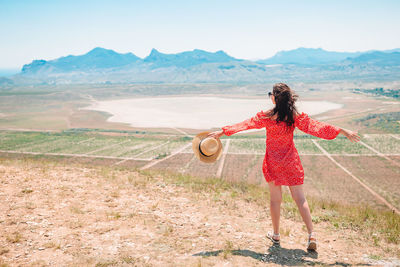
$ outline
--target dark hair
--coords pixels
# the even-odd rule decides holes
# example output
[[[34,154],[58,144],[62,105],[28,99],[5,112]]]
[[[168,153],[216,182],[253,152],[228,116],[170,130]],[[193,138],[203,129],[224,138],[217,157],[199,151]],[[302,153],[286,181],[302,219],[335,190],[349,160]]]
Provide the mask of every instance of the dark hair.
[[[298,114],[297,109],[295,105],[296,100],[298,99],[298,95],[293,92],[287,84],[281,83],[277,83],[273,85],[273,90],[272,94],[275,98],[275,107],[271,110],[270,115],[272,116],[277,113],[277,117],[276,121],[278,122],[282,121],[286,123],[288,127],[294,125],[294,116]]]

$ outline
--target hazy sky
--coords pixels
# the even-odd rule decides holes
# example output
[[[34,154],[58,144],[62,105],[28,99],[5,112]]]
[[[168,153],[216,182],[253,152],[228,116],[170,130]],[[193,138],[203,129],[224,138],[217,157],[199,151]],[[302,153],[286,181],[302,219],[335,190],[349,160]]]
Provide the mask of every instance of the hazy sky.
[[[282,50],[287,50],[303,47],[321,48],[332,51],[363,51],[373,49],[383,50],[400,47],[400,1],[396,0],[359,1],[351,0],[285,1],[221,0],[181,1],[167,0],[163,1],[139,0],[121,1],[117,0],[103,1],[70,0],[66,1],[48,0],[0,0],[0,68],[19,68],[35,59],[53,59],[61,56],[83,54],[98,46],[121,52],[132,52],[141,58],[147,56],[153,48],[165,53],[176,53],[197,48],[213,52],[223,50],[232,56],[239,58],[252,59],[267,58]]]

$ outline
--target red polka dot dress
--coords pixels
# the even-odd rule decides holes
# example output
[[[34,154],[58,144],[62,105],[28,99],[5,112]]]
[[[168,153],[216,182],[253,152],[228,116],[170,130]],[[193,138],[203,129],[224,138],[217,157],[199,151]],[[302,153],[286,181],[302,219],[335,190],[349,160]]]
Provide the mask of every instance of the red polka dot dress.
[[[304,184],[304,172],[297,149],[295,147],[293,139],[293,134],[295,127],[308,134],[325,139],[334,139],[340,133],[340,128],[329,124],[312,119],[304,112],[296,117],[294,125],[288,127],[285,122],[278,122],[266,116],[264,112],[260,111],[253,117],[239,123],[222,127],[224,134],[229,136],[240,131],[251,129],[257,129],[266,128],[266,151],[262,167],[263,174],[267,182],[274,181],[275,185],[287,185],[287,186]]]

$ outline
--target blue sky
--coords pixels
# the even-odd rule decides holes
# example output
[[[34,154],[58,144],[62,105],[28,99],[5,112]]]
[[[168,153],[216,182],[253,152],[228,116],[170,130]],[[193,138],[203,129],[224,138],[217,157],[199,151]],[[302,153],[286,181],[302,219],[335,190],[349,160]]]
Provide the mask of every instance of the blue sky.
[[[383,50],[400,47],[400,1],[394,0],[365,1],[351,0],[287,1],[249,0],[244,1],[226,0],[176,1],[172,0],[158,1],[147,0],[137,1],[106,1],[19,0],[0,0],[0,68],[19,68],[35,59],[51,59],[72,54],[76,55],[83,54],[98,46],[121,52],[132,52],[141,58],[147,56],[153,48],[165,53],[174,53],[191,50],[196,48],[214,52],[222,49],[233,57],[251,59],[267,58],[279,51],[305,47],[321,48],[331,51],[363,51],[373,49]]]

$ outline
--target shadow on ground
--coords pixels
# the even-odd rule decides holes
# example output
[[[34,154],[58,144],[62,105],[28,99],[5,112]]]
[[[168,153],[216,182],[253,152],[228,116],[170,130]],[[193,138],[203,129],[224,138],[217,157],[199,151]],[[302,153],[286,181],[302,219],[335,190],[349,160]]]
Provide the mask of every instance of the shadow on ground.
[[[336,262],[328,264],[323,262],[310,260],[305,258],[318,259],[318,252],[314,251],[306,251],[299,249],[291,249],[283,248],[278,245],[273,245],[268,249],[268,253],[260,253],[249,250],[243,249],[224,251],[225,250],[207,251],[201,252],[191,255],[194,256],[201,256],[206,257],[213,256],[217,256],[221,253],[228,253],[233,255],[237,255],[241,256],[250,257],[259,261],[267,263],[272,263],[289,266],[306,265],[315,265],[338,266],[348,266],[352,265],[365,266],[370,266],[370,264],[354,264],[342,262]]]

